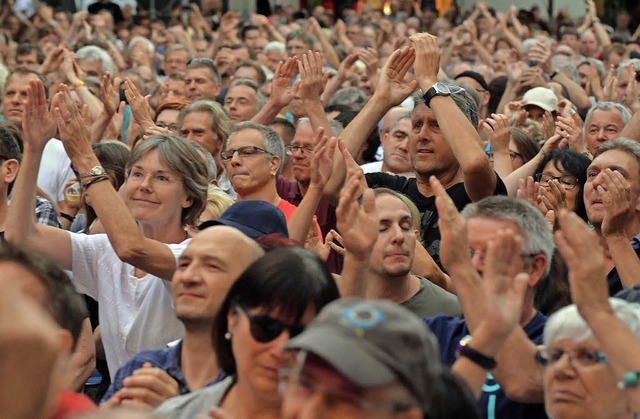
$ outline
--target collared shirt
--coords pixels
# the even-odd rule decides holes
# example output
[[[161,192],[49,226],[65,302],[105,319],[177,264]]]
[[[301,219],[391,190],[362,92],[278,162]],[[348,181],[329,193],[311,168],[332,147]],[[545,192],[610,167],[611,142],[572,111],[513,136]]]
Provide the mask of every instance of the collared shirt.
[[[58,215],[52,203],[46,199],[36,195],[36,206],[35,210],[36,220],[38,224],[42,224],[51,226],[59,228],[62,228]],[[7,198],[7,202],[10,206],[11,201],[11,197]]]
[[[108,390],[102,399],[101,403],[105,402],[113,396],[118,391],[123,388],[123,380],[131,375],[138,369],[148,362],[154,367],[162,369],[178,383],[180,396],[191,392],[181,369],[180,361],[181,359],[182,339],[178,344],[170,347],[154,350],[144,351],[137,354],[121,367],[117,372]],[[212,381],[206,386],[209,386],[220,381],[226,377],[226,374],[221,373]]]

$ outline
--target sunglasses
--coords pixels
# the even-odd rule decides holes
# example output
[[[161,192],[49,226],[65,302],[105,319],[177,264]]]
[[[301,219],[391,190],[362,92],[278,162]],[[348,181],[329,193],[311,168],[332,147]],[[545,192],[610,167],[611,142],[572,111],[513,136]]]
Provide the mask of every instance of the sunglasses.
[[[236,310],[246,316],[250,324],[250,333],[255,340],[261,343],[267,343],[272,341],[279,337],[285,330],[289,332],[289,337],[292,338],[300,334],[304,330],[304,326],[298,325],[289,326],[272,317],[265,314],[248,314],[245,309],[240,306],[236,306]]]

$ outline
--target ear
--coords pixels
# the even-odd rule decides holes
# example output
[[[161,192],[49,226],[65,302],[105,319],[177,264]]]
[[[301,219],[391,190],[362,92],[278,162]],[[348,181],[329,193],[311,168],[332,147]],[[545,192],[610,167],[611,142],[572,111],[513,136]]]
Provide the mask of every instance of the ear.
[[[238,321],[238,315],[236,311],[232,308],[230,308],[227,314],[227,327],[229,331],[234,332],[232,331],[236,328]]]
[[[62,350],[61,352],[70,356],[72,354],[73,342],[73,338],[70,331],[60,328],[56,331],[62,345],[61,346]]]
[[[182,208],[187,208],[191,207],[194,203],[194,197],[190,194],[186,196],[182,203]]]
[[[214,86],[215,95],[216,97],[220,95],[221,89],[221,83],[219,82],[217,83],[215,83]]]
[[[9,159],[0,165],[2,169],[1,174],[3,183],[7,185],[11,184],[15,179],[17,175],[19,168],[20,164],[17,160],[13,159]]]
[[[414,232],[415,236],[419,243],[421,233],[419,229],[415,229]]]
[[[272,156],[270,162],[271,160],[271,165],[270,174],[275,178],[281,165],[281,161],[279,157],[275,156]]]
[[[218,185],[218,180],[215,178],[213,179],[209,182],[211,186],[212,185],[217,187]]]
[[[381,138],[380,137],[381,144],[386,144],[387,141],[389,137],[389,132],[385,132]]]
[[[542,254],[538,254],[533,256],[530,263],[529,272],[528,271],[530,278],[528,284],[529,287],[535,287],[537,283],[541,280],[544,275],[545,269],[547,265],[551,263],[551,260],[547,260],[546,256]]]

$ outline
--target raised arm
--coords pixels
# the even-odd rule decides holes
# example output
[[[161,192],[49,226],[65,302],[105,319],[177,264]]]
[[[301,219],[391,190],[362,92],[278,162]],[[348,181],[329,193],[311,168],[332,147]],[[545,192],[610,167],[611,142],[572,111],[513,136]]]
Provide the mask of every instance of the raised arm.
[[[64,269],[71,270],[72,256],[70,233],[64,230],[44,225],[37,224],[34,215],[37,177],[44,148],[49,139],[55,134],[56,126],[48,107],[42,81],[30,81],[23,122],[23,139],[24,149],[22,163],[13,188],[12,199],[6,222],[5,239],[13,244],[47,256],[53,260]],[[56,105],[58,98],[57,94],[52,101],[52,106]]]
[[[285,63],[280,62],[276,69],[272,83],[272,93],[269,99],[265,105],[251,120],[264,125],[269,125],[273,119],[277,116],[282,109],[290,103],[293,98],[293,88],[291,83],[296,74],[297,66],[297,61],[296,57],[289,57]]]
[[[435,114],[441,133],[459,164],[463,174],[465,189],[470,198],[474,201],[493,195],[496,189],[497,177],[490,165],[481,143],[480,138],[474,126],[469,121],[451,97],[438,95],[431,100],[430,107]],[[440,51],[437,38],[427,33],[420,33],[409,38],[415,46],[416,54],[414,74],[425,94],[437,81],[440,58]]]
[[[92,206],[101,222],[115,251],[120,259],[146,272],[167,280],[171,280],[175,267],[175,257],[167,245],[158,241],[147,238],[141,232],[127,207],[109,181],[107,176],[91,175],[82,180],[84,191],[91,198]],[[61,90],[58,105],[54,110],[55,115],[60,131],[60,136],[66,151],[79,173],[87,173],[100,164],[90,146],[90,136],[86,111],[86,104],[81,113],[73,101],[67,89],[63,86]]]

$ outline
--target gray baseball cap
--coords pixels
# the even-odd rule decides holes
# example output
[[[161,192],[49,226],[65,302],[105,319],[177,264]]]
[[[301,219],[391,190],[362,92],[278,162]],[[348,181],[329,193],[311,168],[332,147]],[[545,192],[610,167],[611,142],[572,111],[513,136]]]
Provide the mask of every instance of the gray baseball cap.
[[[303,332],[288,343],[287,349],[305,350],[321,358],[354,384],[365,389],[381,387],[399,381],[417,400],[424,411],[428,411],[435,377],[441,369],[440,357],[436,338],[428,328],[417,316],[401,306],[386,300],[367,300],[359,298],[347,298],[334,301],[325,307]]]

